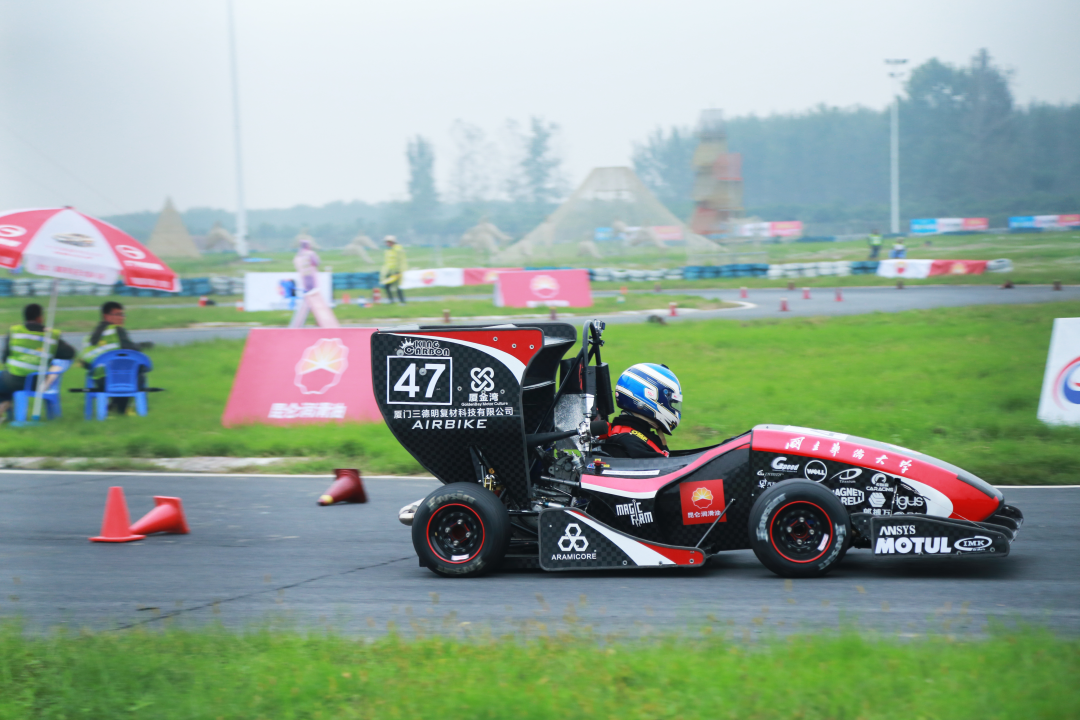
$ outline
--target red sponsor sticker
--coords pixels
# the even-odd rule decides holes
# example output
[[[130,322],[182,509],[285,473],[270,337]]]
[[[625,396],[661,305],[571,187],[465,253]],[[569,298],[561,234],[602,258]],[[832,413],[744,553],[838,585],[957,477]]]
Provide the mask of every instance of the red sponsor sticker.
[[[724,510],[725,504],[723,484],[723,479],[717,479],[695,482],[685,482],[680,484],[680,493],[682,520],[683,525],[710,523],[715,522]],[[719,521],[726,522],[727,517],[723,516]]]

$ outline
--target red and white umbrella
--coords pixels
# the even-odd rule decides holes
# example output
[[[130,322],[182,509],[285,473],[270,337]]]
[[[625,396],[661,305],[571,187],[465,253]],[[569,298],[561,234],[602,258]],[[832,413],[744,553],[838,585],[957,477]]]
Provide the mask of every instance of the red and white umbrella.
[[[67,207],[58,208],[19,210],[0,213],[0,267],[18,268],[35,275],[113,286],[119,278],[128,286],[177,292],[181,289],[180,280],[172,270],[135,239],[110,224]],[[46,325],[47,336],[52,333],[58,286],[54,279]],[[34,420],[40,418],[42,383],[38,383],[33,412]],[[44,353],[38,376],[43,378],[47,368],[48,353]]]
[[[110,285],[121,279],[128,286],[176,292],[180,291],[180,280],[172,270],[135,239],[112,225],[69,208],[50,208],[13,211],[0,214],[0,267],[13,268],[21,266],[24,272],[55,278]]]

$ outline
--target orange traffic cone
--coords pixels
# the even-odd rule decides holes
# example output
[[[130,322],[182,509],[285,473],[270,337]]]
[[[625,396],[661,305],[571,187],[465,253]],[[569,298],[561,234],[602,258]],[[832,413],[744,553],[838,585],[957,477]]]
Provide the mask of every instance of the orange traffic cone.
[[[162,532],[176,534],[189,534],[190,531],[184,515],[181,499],[173,497],[155,496],[154,499],[156,507],[131,526],[131,532],[146,535]]]
[[[802,294],[803,299],[807,299],[807,300],[811,299],[810,289],[808,287],[804,287],[803,290],[803,296]]]
[[[748,297],[748,291],[746,287],[741,287],[740,290],[740,298],[743,299],[747,299]]]
[[[789,311],[788,303],[787,298],[781,298],[780,307],[780,311]]]
[[[324,506],[340,502],[361,503],[367,503],[367,498],[358,469],[334,469],[336,479],[328,490],[319,499],[318,504]]]
[[[839,302],[844,300],[843,299],[842,290],[839,288],[837,288],[835,294],[835,300]]]
[[[100,536],[89,538],[95,542],[110,542],[119,543],[144,539],[144,535],[135,534],[131,532],[129,515],[122,487],[116,486],[109,489],[102,527]]]

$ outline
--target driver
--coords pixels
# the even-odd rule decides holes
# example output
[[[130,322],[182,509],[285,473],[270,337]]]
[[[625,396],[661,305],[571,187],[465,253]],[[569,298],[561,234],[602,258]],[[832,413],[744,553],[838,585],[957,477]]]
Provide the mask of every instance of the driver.
[[[665,364],[639,363],[628,369],[619,377],[616,388],[616,404],[624,412],[610,424],[608,432],[600,437],[600,450],[610,456],[625,458],[646,458],[669,455],[664,435],[670,435],[680,422],[682,395],[680,382]]]

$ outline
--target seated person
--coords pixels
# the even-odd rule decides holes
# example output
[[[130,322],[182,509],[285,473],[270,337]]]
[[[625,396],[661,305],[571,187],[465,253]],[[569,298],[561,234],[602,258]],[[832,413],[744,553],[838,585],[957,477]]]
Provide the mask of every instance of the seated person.
[[[640,363],[626,370],[619,378],[616,389],[616,404],[624,412],[610,424],[608,432],[600,437],[599,451],[612,457],[629,458],[648,458],[668,455],[664,434],[670,435],[680,422],[682,397],[681,386],[677,378],[664,364]]]
[[[7,335],[3,351],[3,372],[0,376],[0,423],[5,418],[15,392],[24,389],[27,376],[39,371],[42,354],[46,354],[45,329],[42,320],[42,306],[32,302],[23,309],[24,323],[12,326]],[[47,355],[54,359],[68,360],[75,357],[75,349],[60,338],[60,330],[53,328]]]
[[[78,357],[84,367],[89,368],[95,359],[107,352],[119,349],[141,351],[151,348],[153,343],[137,343],[131,340],[126,330],[123,326],[125,321],[125,309],[118,301],[108,301],[103,304],[101,311],[101,319],[91,334],[85,338],[83,349]],[[128,411],[128,398],[111,398],[110,409],[120,413]],[[94,372],[95,387],[100,391],[104,389],[105,368],[99,367]],[[141,389],[145,386],[144,372],[140,369],[139,385]],[[133,404],[130,411],[134,412]]]

